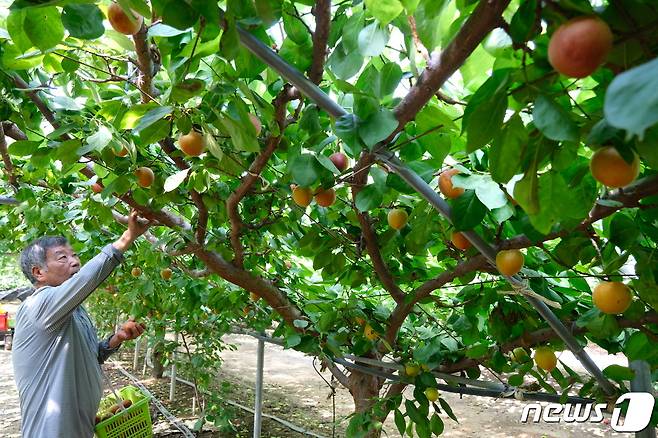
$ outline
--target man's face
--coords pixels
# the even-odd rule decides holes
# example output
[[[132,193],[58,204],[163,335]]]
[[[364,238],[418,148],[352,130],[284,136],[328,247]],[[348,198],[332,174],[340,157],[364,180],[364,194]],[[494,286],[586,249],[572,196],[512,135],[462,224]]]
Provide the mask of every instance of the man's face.
[[[80,261],[78,256],[69,245],[50,247],[46,252],[46,264],[45,268],[33,267],[33,273],[39,285],[58,286],[70,278],[80,270]]]

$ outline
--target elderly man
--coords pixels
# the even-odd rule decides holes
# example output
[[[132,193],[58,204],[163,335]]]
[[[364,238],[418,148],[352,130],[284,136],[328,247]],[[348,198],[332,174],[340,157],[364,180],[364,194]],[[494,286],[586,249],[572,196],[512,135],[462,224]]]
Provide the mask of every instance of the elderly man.
[[[129,320],[117,333],[99,344],[95,327],[81,304],[110,274],[123,260],[123,254],[139,236],[147,230],[149,224],[140,223],[134,210],[129,217],[128,228],[116,242],[103,248],[100,253],[83,266],[66,239],[62,237],[43,237],[29,244],[21,253],[21,269],[37,290],[19,308],[16,316],[15,335],[12,355],[16,381],[19,393],[22,419],[22,435],[26,438],[91,438],[94,433],[94,420],[102,394],[102,373],[100,365],[126,340],[134,339],[143,333],[145,326]]]

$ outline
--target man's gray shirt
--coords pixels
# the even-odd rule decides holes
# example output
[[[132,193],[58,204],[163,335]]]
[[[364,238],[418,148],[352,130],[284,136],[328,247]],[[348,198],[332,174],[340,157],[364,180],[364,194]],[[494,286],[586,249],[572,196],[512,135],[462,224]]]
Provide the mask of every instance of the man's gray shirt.
[[[15,377],[19,393],[22,421],[22,434],[24,438],[91,438],[94,433],[94,420],[102,394],[102,376],[99,361],[99,345],[96,330],[81,303],[104,281],[123,259],[122,253],[109,244],[66,282],[56,287],[47,286],[40,288],[22,304],[17,311],[13,349],[12,353]]]

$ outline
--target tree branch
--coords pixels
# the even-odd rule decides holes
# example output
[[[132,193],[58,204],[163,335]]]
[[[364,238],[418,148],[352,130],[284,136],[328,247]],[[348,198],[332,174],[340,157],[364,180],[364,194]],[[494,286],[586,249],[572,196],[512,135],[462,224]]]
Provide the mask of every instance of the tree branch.
[[[59,129],[61,126],[56,119],[54,114],[46,105],[39,95],[38,95],[36,90],[28,90],[30,87],[21,77],[16,74],[12,75],[12,77],[18,88],[24,90],[25,92],[32,101],[50,124],[54,129]],[[67,140],[71,138],[66,133],[61,137]]]
[[[262,171],[278,146],[282,138],[282,134],[275,136],[271,135],[267,138],[265,148],[249,167],[246,175],[242,178],[240,186],[229,196],[226,202],[226,207],[231,225],[230,236],[231,244],[235,253],[234,263],[237,267],[242,268],[244,263],[244,250],[240,241],[240,235],[244,225],[238,213],[238,204],[246,195],[254,184],[259,178]],[[275,109],[275,119],[279,126],[281,134],[287,125],[286,118],[286,104],[299,96],[288,83],[287,83],[274,100],[273,104]]]
[[[368,213],[360,212],[355,206],[354,208],[361,227],[367,250],[374,267],[376,273],[385,288],[396,302],[400,303],[404,301],[405,295],[396,282],[381,255],[376,233],[373,228]],[[374,156],[368,153],[364,153],[356,164],[351,182],[353,200],[356,204],[356,199],[358,194],[366,184],[368,173],[367,168],[371,166],[374,162]]]
[[[313,45],[312,63],[308,73],[310,80],[317,85],[321,82],[323,74],[325,60],[327,52],[327,44],[329,36],[331,20],[331,0],[316,0],[315,4],[312,9],[312,12],[315,17],[315,30],[312,35]]]
[[[348,388],[349,380],[347,375],[342,371],[331,361],[326,359],[322,359],[322,365],[327,368],[340,384],[347,388]]]
[[[16,176],[14,172],[14,167],[8,152],[3,123],[0,123],[0,154],[4,163],[4,170],[8,177],[9,184],[13,187],[14,191],[17,192],[19,187]]]
[[[236,267],[222,258],[218,253],[207,250],[198,246],[194,254],[207,265],[206,266],[226,280],[250,292],[255,292],[269,304],[291,326],[302,332],[303,329],[296,328],[293,323],[297,319],[306,320],[306,318],[296,306],[288,300],[284,293],[271,282],[260,277],[257,277],[242,269]]]
[[[488,33],[499,25],[502,13],[510,2],[510,0],[481,0],[476,8],[466,21],[456,36],[442,52],[434,52],[425,70],[421,75],[418,81],[404,98],[396,107],[394,111],[399,124],[397,129],[389,138],[401,131],[404,125],[415,117],[415,116],[436,93],[447,79],[460,67]]]
[[[153,90],[152,84],[153,70],[153,65],[150,48],[149,48],[147,36],[148,29],[144,23],[138,33],[133,35],[133,39],[138,60],[138,64],[140,72],[140,76],[138,80],[138,86],[142,95],[142,102],[146,103],[152,100]]]
[[[11,138],[16,141],[27,140],[28,138],[24,132],[14,123],[10,121],[5,121],[1,122],[5,135]]]

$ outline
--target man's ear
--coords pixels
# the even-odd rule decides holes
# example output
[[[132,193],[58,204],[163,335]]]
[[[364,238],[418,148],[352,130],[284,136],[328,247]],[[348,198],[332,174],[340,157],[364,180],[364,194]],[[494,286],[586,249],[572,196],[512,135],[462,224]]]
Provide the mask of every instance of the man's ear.
[[[46,268],[42,268],[38,266],[33,266],[32,269],[32,274],[37,281],[37,282],[41,283],[45,276]]]

